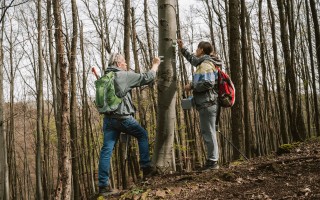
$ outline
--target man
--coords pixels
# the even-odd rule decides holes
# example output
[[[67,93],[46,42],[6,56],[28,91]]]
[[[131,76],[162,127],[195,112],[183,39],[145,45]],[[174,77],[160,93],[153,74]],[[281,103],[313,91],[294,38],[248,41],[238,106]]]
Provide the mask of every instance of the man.
[[[191,84],[185,85],[184,89],[187,91],[193,91],[193,96],[197,111],[199,112],[201,133],[207,150],[207,160],[205,165],[202,169],[204,170],[217,169],[219,168],[218,161],[219,158],[218,145],[216,134],[216,125],[215,125],[218,106],[217,103],[217,95],[214,90],[214,86],[217,79],[217,70],[215,66],[218,61],[214,60],[211,56],[213,49],[212,45],[208,42],[203,41],[199,43],[195,54],[190,54],[186,48],[184,48],[182,40],[178,40],[178,45],[180,50],[182,54],[192,65],[196,67],[196,71],[193,76],[193,80]]]
[[[160,60],[157,56],[153,60],[152,67],[150,71],[141,74],[127,71],[127,64],[123,55],[118,53],[110,55],[108,67],[106,70],[106,74],[111,71],[115,72],[114,84],[116,95],[122,99],[121,103],[115,111],[104,115],[104,121],[103,126],[104,138],[100,156],[98,177],[99,183],[99,195],[106,196],[113,193],[109,183],[110,161],[113,149],[118,139],[121,132],[125,133],[137,138],[138,142],[140,158],[140,166],[142,169],[144,178],[145,177],[151,176],[157,173],[155,167],[151,166],[149,151],[149,147],[147,131],[140,126],[140,125],[133,117],[135,111],[130,92],[133,88],[142,86],[153,82],[156,76],[156,73],[160,64]]]

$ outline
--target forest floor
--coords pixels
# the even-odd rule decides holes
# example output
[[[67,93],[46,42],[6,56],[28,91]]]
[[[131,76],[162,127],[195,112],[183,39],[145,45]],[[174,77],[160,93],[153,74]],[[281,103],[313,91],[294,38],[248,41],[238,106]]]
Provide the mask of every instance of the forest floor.
[[[320,199],[320,138],[316,138],[302,143],[297,143],[290,145],[283,145],[282,152],[279,151],[267,156],[251,159],[247,161],[231,163],[227,166],[220,166],[220,169],[207,172],[197,172],[179,173],[167,175],[161,175],[153,177],[145,182],[140,183],[136,185],[129,190],[121,191],[116,195],[107,198],[110,199],[121,199],[136,200],[140,199],[144,200],[151,199],[210,199],[214,200],[235,199],[310,199]]]

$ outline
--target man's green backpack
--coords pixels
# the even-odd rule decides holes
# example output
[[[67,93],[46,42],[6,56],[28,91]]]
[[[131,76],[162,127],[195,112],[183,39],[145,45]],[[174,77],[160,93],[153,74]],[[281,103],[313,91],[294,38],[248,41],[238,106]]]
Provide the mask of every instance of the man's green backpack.
[[[95,103],[99,113],[102,114],[109,113],[115,111],[118,107],[119,105],[122,101],[122,99],[116,96],[115,91],[114,84],[114,80],[115,72],[111,71],[103,75],[102,77],[95,81],[96,94],[96,98]]]

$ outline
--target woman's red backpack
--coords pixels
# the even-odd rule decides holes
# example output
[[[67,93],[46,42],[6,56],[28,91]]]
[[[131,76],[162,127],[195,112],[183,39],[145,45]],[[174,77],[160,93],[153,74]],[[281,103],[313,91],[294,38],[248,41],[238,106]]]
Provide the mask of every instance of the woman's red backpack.
[[[218,67],[216,68],[218,71],[218,86],[217,90],[218,96],[218,104],[222,107],[231,107],[234,105],[235,99],[235,90],[234,85],[229,76],[225,73],[219,68]]]

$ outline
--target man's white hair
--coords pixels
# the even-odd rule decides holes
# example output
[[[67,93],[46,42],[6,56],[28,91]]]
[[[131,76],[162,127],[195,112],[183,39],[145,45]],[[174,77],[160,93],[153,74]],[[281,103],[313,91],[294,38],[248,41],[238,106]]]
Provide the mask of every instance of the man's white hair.
[[[109,56],[108,66],[116,65],[117,62],[119,62],[122,55],[123,54],[117,53],[111,53],[110,58]]]

